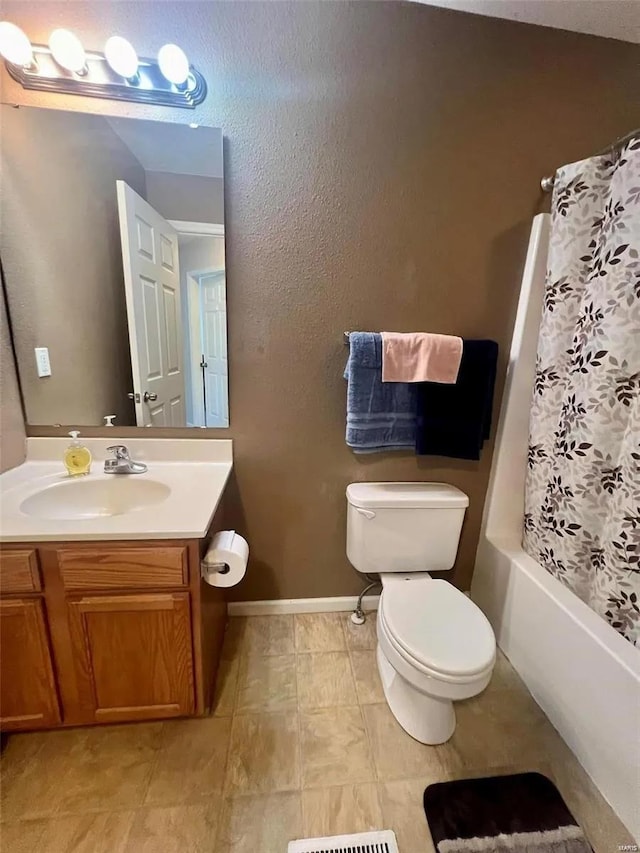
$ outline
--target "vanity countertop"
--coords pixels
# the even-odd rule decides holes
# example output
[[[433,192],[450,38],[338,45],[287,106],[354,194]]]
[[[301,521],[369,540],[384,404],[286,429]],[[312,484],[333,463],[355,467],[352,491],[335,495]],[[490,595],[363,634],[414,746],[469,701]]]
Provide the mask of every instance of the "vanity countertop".
[[[56,438],[28,438],[27,443],[27,459],[23,464],[0,475],[0,542],[24,542],[203,538],[219,504],[232,469],[232,441],[224,439],[120,439],[113,437],[80,439],[92,452],[93,461],[90,475],[71,478],[67,475],[61,459],[70,439]],[[108,454],[105,449],[112,444],[126,444],[133,460],[147,463],[149,471],[139,474],[103,474],[103,463]],[[46,492],[47,509],[30,514],[23,507],[34,506],[34,496],[39,498]],[[133,501],[133,507],[123,509],[118,505],[120,496],[129,497],[129,493],[143,495],[143,499]],[[103,509],[100,503],[103,490],[108,499]],[[64,517],[67,504],[74,507],[69,513],[74,517]],[[154,495],[150,504],[145,506],[146,494]]]

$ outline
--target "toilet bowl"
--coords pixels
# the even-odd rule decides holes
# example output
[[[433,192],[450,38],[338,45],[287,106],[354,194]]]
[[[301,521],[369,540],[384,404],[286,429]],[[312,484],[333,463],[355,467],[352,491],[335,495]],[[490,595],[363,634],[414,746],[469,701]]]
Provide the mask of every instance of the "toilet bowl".
[[[379,573],[383,587],[377,618],[377,661],[385,697],[392,713],[407,733],[422,743],[435,745],[447,741],[454,732],[456,723],[453,702],[477,695],[489,684],[495,662],[496,644],[492,628],[486,617],[471,600],[446,580],[433,579],[428,571],[445,571],[453,568],[468,497],[456,487],[440,483],[359,483],[348,486],[347,555],[353,566],[363,573]]]
[[[407,733],[422,743],[435,745],[447,741],[455,729],[454,701],[472,697],[483,691],[490,681],[495,661],[495,639],[491,626],[482,612],[462,593],[446,581],[433,579],[428,575],[388,575],[382,574],[383,590],[377,615],[377,662],[385,697],[393,714]]]

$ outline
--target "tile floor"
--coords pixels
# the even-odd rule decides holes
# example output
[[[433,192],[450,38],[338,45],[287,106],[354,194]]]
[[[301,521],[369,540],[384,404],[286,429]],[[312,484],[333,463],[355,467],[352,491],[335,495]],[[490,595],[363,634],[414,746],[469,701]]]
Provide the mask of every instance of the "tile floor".
[[[210,718],[17,735],[10,738],[2,756],[1,853],[257,853],[285,853],[289,839],[386,828],[396,831],[401,853],[433,853],[422,807],[422,791],[432,781],[538,769],[553,778],[598,853],[611,853],[632,840],[590,782],[504,657],[500,657],[492,683],[481,696],[457,705],[458,726],[452,739],[441,747],[426,747],[415,742],[399,727],[385,705],[375,665],[375,619],[372,615],[362,627],[353,626],[347,613],[235,618],[229,622],[215,708]]]

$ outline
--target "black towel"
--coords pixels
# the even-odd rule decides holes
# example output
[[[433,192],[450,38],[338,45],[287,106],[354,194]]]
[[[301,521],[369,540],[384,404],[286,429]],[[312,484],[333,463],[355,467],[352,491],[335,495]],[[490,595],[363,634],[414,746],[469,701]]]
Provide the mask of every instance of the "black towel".
[[[418,384],[418,409],[416,451],[417,455],[437,455],[465,459],[478,460],[483,443],[490,435],[492,407],[497,365],[498,344],[490,340],[464,340],[462,357],[456,384],[422,383]]]

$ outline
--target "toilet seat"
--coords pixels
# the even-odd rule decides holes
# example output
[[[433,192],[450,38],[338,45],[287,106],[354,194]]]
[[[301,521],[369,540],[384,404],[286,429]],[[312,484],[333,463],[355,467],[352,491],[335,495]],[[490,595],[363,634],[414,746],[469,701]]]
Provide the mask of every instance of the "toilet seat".
[[[476,680],[492,670],[495,660],[495,638],[490,624],[480,609],[465,595],[447,582],[423,577],[393,578],[393,582],[384,585],[380,606],[379,621],[388,641],[402,658],[424,675],[447,682],[462,683]]]

